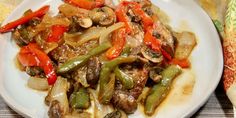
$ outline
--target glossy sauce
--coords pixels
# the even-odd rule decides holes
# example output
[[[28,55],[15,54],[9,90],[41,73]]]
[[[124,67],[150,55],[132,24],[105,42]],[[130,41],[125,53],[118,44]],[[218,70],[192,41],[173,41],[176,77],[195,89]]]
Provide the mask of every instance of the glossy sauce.
[[[168,110],[168,107],[179,106],[186,104],[190,101],[192,94],[195,83],[195,77],[194,72],[190,69],[184,69],[182,73],[182,74],[175,78],[172,84],[171,89],[169,93],[162,103],[158,106],[155,113],[151,116],[146,116],[144,113],[144,109],[143,105],[139,104],[138,109],[143,115],[144,116],[148,118],[152,118],[152,116],[158,116],[158,111],[162,109]]]

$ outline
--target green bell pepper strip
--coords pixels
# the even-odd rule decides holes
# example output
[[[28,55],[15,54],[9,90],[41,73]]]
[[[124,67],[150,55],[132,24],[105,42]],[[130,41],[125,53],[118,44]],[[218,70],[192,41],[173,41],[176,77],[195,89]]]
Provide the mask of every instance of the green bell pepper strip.
[[[75,69],[76,68],[80,67],[87,63],[90,58],[101,53],[105,51],[111,47],[110,43],[104,43],[95,48],[91,50],[88,54],[84,55],[81,56],[81,55],[71,59],[66,62],[60,66],[59,67],[57,71],[59,73],[65,73]]]
[[[100,102],[104,104],[108,104],[112,97],[112,95],[107,96],[105,90],[106,92],[107,85],[110,81],[110,77],[109,77],[112,72],[115,68],[116,67],[120,64],[125,63],[130,63],[134,62],[137,58],[132,56],[133,57],[129,56],[131,57],[120,57],[116,58],[111,61],[105,63],[102,67],[99,78],[100,82],[99,81],[99,86],[100,86],[98,98]]]
[[[134,85],[133,78],[131,77],[127,74],[121,70],[120,70],[118,66],[117,66],[114,71],[114,72],[116,76],[122,84],[126,89],[132,89]]]
[[[167,95],[170,89],[171,84],[173,80],[173,79],[181,73],[181,68],[175,65],[172,65],[168,67],[161,73],[162,77],[162,81],[155,85],[154,85],[146,99],[144,107],[145,114],[149,115],[153,115],[154,112],[157,107],[164,99]]]
[[[79,88],[77,92],[72,93],[70,97],[70,106],[71,104],[72,108],[79,109],[85,109],[89,108],[90,104],[90,97],[88,91],[87,92],[86,88]]]

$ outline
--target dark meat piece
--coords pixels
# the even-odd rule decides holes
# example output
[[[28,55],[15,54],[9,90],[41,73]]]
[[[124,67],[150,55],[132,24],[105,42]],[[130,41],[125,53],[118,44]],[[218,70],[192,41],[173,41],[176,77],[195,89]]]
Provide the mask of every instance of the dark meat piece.
[[[59,63],[63,63],[67,60],[75,56],[76,54],[76,53],[72,48],[65,44],[62,45],[58,47],[49,54],[51,54],[53,59],[57,61]]]
[[[144,67],[143,69],[135,70],[135,72],[131,75],[134,80],[135,84],[134,88],[130,90],[129,89],[130,95],[132,95],[136,100],[142,92],[143,88],[144,88],[148,78],[148,72]]]
[[[24,46],[30,43],[33,39],[34,38],[30,37],[29,32],[26,27],[25,27],[21,26],[23,27],[18,28],[14,31],[12,36],[17,45],[22,46]]]
[[[88,51],[97,46],[98,42],[98,41],[93,40],[83,44],[83,45],[74,48],[66,44],[63,44],[59,46],[50,53],[53,59],[59,63],[57,64],[63,63],[69,59],[79,55],[83,55],[87,53],[88,53]]]
[[[88,63],[87,68],[86,78],[88,83],[91,87],[95,88],[95,86],[97,83],[99,79],[99,75],[101,68],[101,64],[98,57],[93,57],[95,58],[91,58]]]
[[[52,101],[52,102],[49,109],[48,114],[49,117],[52,118],[62,118],[62,114],[63,114],[61,109],[60,104],[59,102],[55,100],[56,101]]]
[[[135,98],[131,95],[128,94],[130,93],[120,90],[116,90],[114,93],[113,97],[113,101],[112,101],[114,106],[117,108],[119,108],[123,110],[127,113],[133,113],[137,108],[137,102]]]
[[[129,113],[133,113],[137,108],[137,101],[136,101],[141,93],[142,93],[143,88],[144,88],[148,78],[148,72],[144,65],[140,63],[141,64],[134,63],[131,65],[125,65],[123,68],[124,72],[125,72],[131,76],[133,78],[134,82],[134,86],[133,88],[129,90],[125,89],[119,81],[116,82],[115,91],[113,95],[112,101],[114,106],[123,110],[124,112]]]

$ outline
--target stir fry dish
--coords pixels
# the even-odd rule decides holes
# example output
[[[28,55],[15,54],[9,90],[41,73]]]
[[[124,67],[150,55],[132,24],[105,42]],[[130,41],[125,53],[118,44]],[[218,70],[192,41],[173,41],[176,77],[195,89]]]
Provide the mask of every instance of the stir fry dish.
[[[62,4],[58,7],[59,13],[53,17],[49,12],[50,6],[46,5],[36,10],[27,10],[22,17],[1,27],[0,34],[11,31],[13,39],[20,48],[17,58],[21,70],[27,73],[30,77],[27,84],[32,89],[49,92],[45,99],[45,104],[49,106],[48,116],[53,118],[66,117],[88,117],[121,118],[134,113],[140,105],[144,107],[144,114],[150,116],[154,114],[156,109],[169,93],[174,79],[181,74],[182,69],[191,68],[191,64],[189,58],[193,49],[197,44],[196,39],[194,34],[186,31],[182,32],[173,31],[170,26],[161,20],[163,16],[159,8],[153,4],[148,0],[121,1],[118,5],[114,5],[111,0],[64,0]]]

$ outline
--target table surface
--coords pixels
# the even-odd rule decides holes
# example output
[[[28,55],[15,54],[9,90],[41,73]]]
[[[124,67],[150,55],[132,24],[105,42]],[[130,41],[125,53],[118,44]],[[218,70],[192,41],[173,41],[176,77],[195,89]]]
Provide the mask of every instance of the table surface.
[[[221,117],[233,118],[234,116],[233,107],[229,100],[228,99],[223,89],[222,84],[223,83],[220,83],[216,90],[212,94],[209,99],[204,106],[199,109],[193,116],[193,117],[200,118],[223,118]],[[2,98],[0,98],[0,118],[18,118],[22,117],[19,115],[14,111],[6,105]]]

